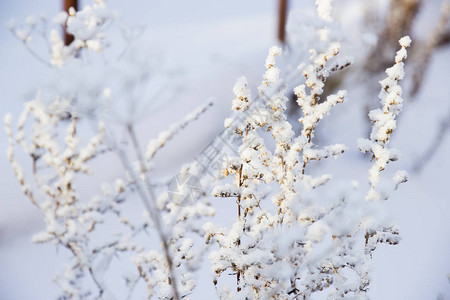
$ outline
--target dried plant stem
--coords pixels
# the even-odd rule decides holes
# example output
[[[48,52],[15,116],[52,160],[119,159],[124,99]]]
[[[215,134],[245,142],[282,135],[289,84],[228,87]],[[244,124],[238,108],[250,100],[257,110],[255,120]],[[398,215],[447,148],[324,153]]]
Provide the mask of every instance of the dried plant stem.
[[[447,25],[450,15],[450,1],[444,0],[441,7],[441,13],[438,22],[435,27],[429,35],[429,37],[424,46],[419,49],[418,52],[420,58],[414,69],[412,87],[410,94],[411,97],[414,97],[420,89],[423,83],[427,68],[430,64],[429,63],[431,56],[443,40],[446,33],[446,29]]]
[[[389,15],[384,22],[385,25],[378,34],[379,40],[376,46],[367,57],[364,68],[370,73],[378,73],[383,71],[390,66],[392,52],[394,52],[397,46],[398,39],[405,35],[409,34],[422,4],[423,4],[423,0],[392,0],[390,4]]]
[[[63,8],[68,14],[70,9],[70,8],[74,8],[76,12],[77,10],[78,12],[78,0],[63,0]],[[66,46],[70,44],[74,41],[74,36],[71,34],[67,32],[67,25],[65,25],[64,28],[64,42]]]
[[[150,186],[147,174],[143,172],[145,176],[145,182],[147,189],[143,187],[140,177],[136,173],[126,153],[119,147],[117,147],[117,152],[124,167],[129,173],[136,185],[136,190],[144,205],[150,217],[153,222],[159,238],[161,241],[164,254],[169,270],[169,282],[173,288],[174,300],[179,300],[180,298],[177,286],[173,263],[170,253],[166,235],[163,230],[160,219],[155,211],[154,194],[152,189]],[[132,125],[128,125],[127,129],[131,139],[133,147],[138,158],[141,170],[145,172],[143,155],[139,147],[139,144]]]
[[[147,189],[150,194],[150,201],[144,201],[149,204],[146,210],[152,210],[149,213],[155,225],[155,229],[157,230],[158,234],[163,246],[164,255],[169,268],[169,283],[173,286],[174,300],[180,299],[177,284],[173,263],[169,250],[169,246],[167,242],[167,238],[162,228],[161,222],[159,216],[160,215],[155,214],[155,206],[154,199],[155,199],[152,187],[150,186],[150,182],[147,174],[144,162],[144,157],[141,151],[133,126],[131,124],[127,126],[127,128],[129,134],[140,165],[141,171],[143,172]]]
[[[240,200],[241,202],[241,197],[240,194],[237,198],[238,212],[238,219],[241,220],[241,205]],[[238,269],[237,272],[236,277],[237,275],[237,292],[239,292],[241,290],[239,284],[240,284],[241,270]],[[241,164],[239,171],[239,187],[241,187],[243,182],[242,181],[242,174],[243,164]],[[237,242],[238,246],[241,244],[239,238]]]
[[[54,67],[48,62],[48,61],[43,58],[38,54],[34,51],[34,49],[30,47],[27,43],[27,42],[24,41],[23,44],[26,50],[35,58],[40,62],[47,66],[47,67],[52,68]]]
[[[442,121],[440,125],[439,130],[434,139],[429,145],[430,145],[423,155],[418,159],[417,159],[415,164],[412,169],[414,173],[419,173],[428,162],[432,160],[432,159],[436,154],[438,150],[442,145],[442,144],[445,139],[446,135],[450,128],[450,111]]]
[[[279,0],[278,22],[278,36],[277,34],[278,40],[283,44],[287,43],[286,42],[286,34],[285,30],[287,17],[288,4],[288,0]]]

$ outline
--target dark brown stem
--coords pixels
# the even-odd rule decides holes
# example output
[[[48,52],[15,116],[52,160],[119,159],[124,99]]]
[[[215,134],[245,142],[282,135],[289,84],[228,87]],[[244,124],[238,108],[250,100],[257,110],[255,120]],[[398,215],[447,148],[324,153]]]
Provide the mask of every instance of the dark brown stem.
[[[72,6],[77,12],[78,8],[78,0],[63,0],[63,8],[68,14],[69,12],[69,10]],[[67,26],[64,26],[64,42],[66,46],[72,43],[74,39],[74,36],[68,33],[67,30]]]
[[[288,4],[288,0],[279,0],[278,22],[278,32],[277,36],[279,41],[283,44],[285,44],[285,30],[287,15]]]

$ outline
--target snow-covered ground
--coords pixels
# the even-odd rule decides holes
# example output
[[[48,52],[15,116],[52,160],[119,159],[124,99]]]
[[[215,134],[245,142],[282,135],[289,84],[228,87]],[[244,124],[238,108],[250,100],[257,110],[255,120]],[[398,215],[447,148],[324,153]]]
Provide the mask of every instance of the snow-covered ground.
[[[264,68],[263,64],[268,48],[275,43],[276,1],[244,1],[234,0],[218,2],[194,0],[154,1],[128,1],[110,0],[107,6],[121,13],[124,24],[143,25],[147,27],[142,39],[147,40],[153,55],[160,56],[165,65],[174,70],[182,80],[180,98],[173,99],[140,124],[139,133],[146,139],[153,136],[173,122],[211,97],[215,97],[215,105],[198,121],[192,124],[170,143],[157,160],[156,171],[163,175],[173,174],[185,162],[193,158],[223,127],[223,119],[229,115],[234,81],[241,75],[246,75],[253,89],[259,84]],[[389,211],[400,226],[402,241],[398,246],[380,246],[374,256],[375,268],[371,293],[374,299],[436,299],[439,294],[450,298],[450,211],[449,168],[450,136],[446,135],[435,155],[419,174],[411,174],[410,181],[399,188],[387,204]],[[22,195],[5,156],[0,154],[0,279],[0,299],[54,299],[58,291],[50,278],[60,270],[60,263],[64,261],[63,253],[48,245],[34,245],[30,241],[32,235],[44,227],[40,215]],[[435,138],[441,121],[449,115],[450,105],[448,86],[450,75],[450,47],[439,49],[432,58],[423,88],[414,102],[406,102],[399,126],[392,143],[403,154],[396,167],[410,170]],[[49,71],[31,56],[6,28],[0,28],[0,117],[10,111],[16,116],[21,110],[24,97],[29,87],[38,85]],[[348,111],[357,113],[360,99],[350,97],[348,103],[336,108],[330,121],[339,126],[324,124],[323,137],[334,142],[345,143],[356,150],[356,138],[365,133],[363,128],[353,125],[354,120],[348,118]],[[12,17],[22,20],[28,15],[43,12],[52,17],[60,8],[60,1],[5,0],[0,3],[0,25]],[[362,172],[369,164],[351,151],[335,167],[332,162],[328,167],[332,170],[346,163],[355,167],[356,173],[347,176],[366,176]],[[210,299],[215,297],[206,266],[193,299]],[[235,207],[220,206],[224,218],[234,217]],[[428,24],[438,13],[429,9],[419,24]],[[6,136],[3,129],[0,133],[0,151],[6,148]],[[112,180],[116,175],[113,170],[105,173],[105,180]],[[303,5],[300,1],[291,1],[291,10]],[[415,28],[419,33],[425,25]],[[309,1],[308,7],[313,7],[313,1]]]

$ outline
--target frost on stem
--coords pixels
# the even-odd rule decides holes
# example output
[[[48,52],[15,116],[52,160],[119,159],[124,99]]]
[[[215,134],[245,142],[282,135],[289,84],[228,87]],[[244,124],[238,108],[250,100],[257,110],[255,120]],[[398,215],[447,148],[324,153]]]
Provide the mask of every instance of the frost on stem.
[[[226,183],[218,185],[213,189],[212,195],[237,206],[236,220],[230,228],[224,228],[210,223],[204,226],[207,243],[216,242],[220,248],[211,253],[212,270],[215,275],[214,283],[221,298],[246,299],[287,299],[308,298],[314,293],[329,288],[330,297],[358,296],[363,291],[358,288],[365,285],[365,278],[349,281],[344,274],[353,273],[356,277],[363,272],[357,264],[364,253],[361,247],[354,247],[355,243],[364,244],[364,237],[359,234],[359,223],[364,214],[359,211],[352,211],[352,190],[342,198],[334,199],[329,203],[320,200],[332,177],[326,174],[316,177],[307,174],[306,166],[314,161],[342,155],[347,147],[341,144],[320,147],[314,144],[314,134],[319,122],[330,112],[332,107],[346,100],[346,91],[340,91],[321,99],[327,79],[333,73],[351,65],[349,60],[340,61],[336,59],[340,49],[339,43],[327,40],[327,28],[319,28],[317,34],[327,42],[323,50],[311,49],[310,64],[302,64],[300,70],[306,81],[293,89],[303,114],[299,121],[302,125],[301,134],[296,137],[286,116],[285,84],[280,77],[281,72],[276,63],[276,57],[282,53],[280,48],[272,47],[265,62],[266,70],[261,85],[258,89],[259,97],[265,101],[251,101],[244,112],[233,102],[232,109],[243,114],[233,119],[227,119],[224,125],[242,140],[237,156],[227,156],[223,162],[223,174],[231,179]],[[221,285],[219,278],[228,272],[235,274],[237,286],[234,290]],[[242,94],[249,95],[250,91],[245,90],[242,77],[233,89],[237,98]],[[329,15],[325,6],[321,6],[321,16]],[[272,139],[262,138],[263,132],[270,132]],[[319,250],[331,243],[332,247],[326,252]],[[271,187],[268,193],[264,187]],[[348,220],[343,225],[342,219]]]
[[[146,156],[147,163],[149,163],[156,154],[159,149],[160,149],[172,138],[181,130],[187,126],[191,122],[198,119],[200,115],[204,113],[212,104],[212,102],[208,102],[189,114],[181,121],[171,125],[169,129],[160,133],[157,138],[150,141],[149,142],[147,147]]]
[[[319,18],[320,18],[326,21],[331,22],[332,20],[332,15],[331,17],[332,9],[332,4],[333,0],[316,0],[317,10]]]
[[[380,179],[381,173],[390,161],[394,161],[398,159],[398,155],[396,150],[387,148],[390,136],[396,128],[396,118],[400,112],[403,106],[402,89],[397,83],[404,77],[404,61],[407,56],[406,48],[410,46],[411,40],[408,35],[399,40],[401,48],[397,53],[395,57],[395,64],[386,70],[387,77],[380,82],[381,86],[379,97],[382,108],[370,111],[369,116],[373,123],[372,129],[370,135],[370,139],[362,139],[358,141],[361,152],[370,152],[375,161],[369,171],[369,177],[370,189],[366,200],[381,200],[381,195],[377,188]]]
[[[72,9],[68,15],[63,13],[54,18],[58,26],[67,25],[68,31],[75,36],[75,41],[68,46],[64,45],[56,29],[49,33],[42,32],[44,39],[50,38],[51,57],[40,59],[52,68],[53,76],[50,84],[37,92],[33,99],[25,103],[23,111],[14,124],[12,115],[7,115],[4,120],[8,141],[7,157],[23,192],[42,214],[45,228],[32,237],[35,243],[48,243],[67,250],[69,257],[63,271],[54,278],[61,290],[61,299],[115,299],[116,290],[128,291],[130,299],[136,287],[144,287],[142,294],[147,294],[148,298],[169,299],[187,298],[196,285],[193,274],[198,268],[205,247],[194,242],[204,233],[199,220],[215,213],[204,197],[189,207],[183,207],[170,200],[165,190],[158,190],[152,184],[153,175],[146,166],[165,143],[191,122],[197,119],[212,103],[203,105],[149,143],[146,158],[139,149],[139,137],[134,134],[135,116],[120,121],[111,106],[118,105],[118,98],[124,98],[126,104],[134,104],[130,91],[139,91],[139,98],[152,98],[145,88],[149,65],[129,66],[122,69],[112,90],[109,76],[111,68],[104,57],[86,58],[86,52],[97,52],[101,56],[107,51],[104,28],[117,17],[106,8],[103,0],[99,0],[77,12]],[[111,153],[117,153],[124,163],[124,172],[110,183],[100,183],[97,176],[105,167],[112,168]],[[28,47],[32,34],[39,30],[36,20],[28,19],[23,31],[15,24],[10,24],[12,32]],[[130,208],[139,204],[135,199],[142,196],[151,203],[141,218]],[[118,143],[119,137],[113,132],[128,132],[131,147]],[[16,157],[19,149],[29,156],[31,164],[20,163]],[[111,286],[105,278],[117,277],[116,283],[125,278],[122,286]],[[104,73],[91,83],[93,70]],[[101,60],[101,67],[94,65],[95,58]],[[116,68],[120,62],[108,62]],[[110,269],[121,270],[114,274]]]
[[[90,5],[86,5],[81,11],[76,11],[72,8],[69,13],[63,12],[58,13],[52,20],[54,24],[62,27],[67,26],[67,32],[73,35],[75,39],[71,44],[66,46],[61,37],[58,29],[52,29],[49,37],[47,32],[48,22],[44,16],[39,18],[32,16],[28,17],[25,25],[19,26],[13,21],[8,22],[8,27],[11,31],[25,46],[28,51],[41,62],[51,67],[61,67],[78,56],[83,51],[92,51],[100,53],[104,50],[107,45],[104,32],[105,27],[117,18],[117,14],[107,9],[103,1],[95,1]],[[37,51],[32,47],[31,42],[36,38],[36,34],[40,35],[45,41],[49,48],[50,58],[46,58],[39,55]]]
[[[117,17],[115,13],[106,9],[104,2],[100,1],[96,1],[91,5],[87,5],[81,10],[77,12],[71,9],[68,15],[60,14],[53,20],[56,23],[67,26],[67,32],[74,36],[74,40],[71,44],[66,46],[57,31],[51,31],[52,51],[51,64],[58,67],[62,66],[84,49],[93,51],[98,53],[102,52],[107,44],[105,42],[104,28],[113,20]]]
[[[276,56],[281,55],[281,49],[272,46],[265,63],[266,69],[262,83],[258,90],[261,101],[254,100],[241,109],[240,95],[249,95],[246,81],[240,77],[233,90],[238,100],[234,100],[232,109],[239,112],[236,118],[230,118],[225,121],[225,126],[241,139],[238,155],[226,157],[223,161],[223,174],[228,177],[227,182],[215,186],[212,195],[237,206],[236,218],[230,228],[225,228],[209,223],[204,226],[207,243],[214,242],[220,247],[210,255],[215,286],[222,299],[309,299],[313,293],[327,290],[330,299],[345,298],[365,299],[370,283],[371,255],[378,243],[398,244],[398,228],[379,219],[379,211],[359,193],[357,184],[351,189],[344,192],[334,190],[331,176],[326,174],[316,177],[307,174],[307,166],[314,161],[342,155],[348,147],[342,144],[320,147],[314,144],[314,135],[319,122],[330,112],[332,107],[346,100],[347,92],[342,90],[326,97],[322,97],[327,78],[333,73],[350,65],[350,60],[336,60],[341,47],[338,42],[328,40],[328,28],[319,28],[317,33],[326,44],[321,46],[321,50],[311,49],[310,64],[302,64],[300,69],[306,81],[293,89],[303,114],[299,121],[302,125],[301,135],[295,136],[285,114],[286,109],[285,84],[280,78],[281,72],[276,63]],[[370,140],[362,140],[359,144],[361,149],[372,152],[377,160],[369,175],[375,178],[388,162],[398,158],[397,152],[388,150],[386,146],[390,135],[395,127],[395,117],[401,109],[401,88],[396,84],[403,76],[403,61],[406,57],[406,48],[410,42],[409,38],[403,38],[400,42],[403,48],[396,55],[396,64],[386,71],[388,78],[383,81],[380,97],[383,108],[370,114],[374,124]],[[318,1],[318,16],[329,21],[331,1]],[[236,277],[236,289],[222,285],[219,277],[229,273]],[[395,186],[407,180],[407,172],[399,171],[393,178]],[[368,197],[374,194],[376,181],[372,179]],[[263,132],[271,133],[271,139],[263,138]],[[324,201],[331,194],[332,199]]]
[[[396,126],[395,119],[401,108],[401,89],[397,83],[403,76],[403,64],[410,41],[408,37],[401,40],[402,49],[395,56],[396,64],[387,71],[380,95],[382,108],[371,113],[374,126],[370,139],[360,141],[359,146],[364,151],[371,152],[376,160],[370,171],[370,189],[365,203],[355,187],[342,191],[334,188],[331,174],[312,175],[310,168],[317,161],[341,156],[348,148],[341,144],[323,146],[315,144],[316,127],[335,105],[346,101],[347,93],[341,90],[325,97],[324,88],[330,75],[350,65],[351,60],[339,60],[340,43],[330,40],[330,28],[324,26],[317,29],[318,45],[310,51],[310,60],[298,67],[305,81],[293,89],[303,114],[299,119],[303,130],[296,136],[286,116],[286,85],[276,59],[282,52],[279,47],[272,47],[265,62],[266,70],[257,93],[261,101],[252,99],[246,78],[240,78],[233,89],[235,97],[231,105],[238,117],[225,120],[225,126],[241,142],[237,155],[225,157],[222,170],[226,178],[212,190],[213,196],[222,198],[236,208],[236,217],[229,229],[211,223],[201,224],[202,218],[212,216],[214,211],[204,197],[189,207],[181,206],[170,199],[166,193],[158,194],[149,166],[157,153],[173,136],[202,113],[208,105],[203,106],[150,141],[145,154],[141,151],[139,137],[135,134],[133,116],[118,124],[111,124],[110,106],[117,97],[119,87],[125,87],[120,95],[129,96],[128,92],[144,82],[148,69],[124,69],[130,76],[121,77],[114,89],[100,84],[94,88],[82,84],[69,92],[53,90],[50,98],[40,94],[27,103],[14,129],[10,114],[4,120],[9,143],[7,155],[24,193],[42,213],[46,226],[44,230],[33,237],[36,243],[51,243],[64,248],[72,255],[63,273],[55,278],[66,298],[78,299],[113,298],[113,289],[104,278],[121,257],[131,258],[131,268],[126,264],[125,284],[131,297],[135,288],[144,285],[148,298],[169,299],[188,298],[195,286],[194,271],[198,268],[205,249],[195,246],[198,236],[205,237],[207,243],[218,246],[210,255],[215,285],[222,299],[308,299],[315,293],[326,290],[330,298],[365,298],[370,282],[371,255],[378,243],[398,244],[398,229],[380,219],[374,205],[382,198],[378,183],[381,172],[389,161],[397,160],[398,154],[387,147],[390,135]],[[57,76],[66,77],[73,74],[59,71],[71,61],[83,60],[86,53],[107,51],[103,28],[116,17],[107,11],[102,1],[96,1],[93,5],[67,15],[61,14],[54,20],[59,24],[67,24],[76,41],[65,47],[56,33],[51,34],[52,56],[45,62],[54,67]],[[124,166],[124,173],[111,183],[96,184],[92,195],[81,191],[78,179],[96,172],[94,160],[111,151],[116,152]],[[140,197],[146,207],[142,218],[129,215],[125,205]],[[32,181],[16,159],[16,148],[21,148],[31,159]],[[327,23],[331,21],[331,1],[317,1],[318,17]],[[75,106],[81,96],[97,101],[96,109],[89,107],[84,112]],[[236,277],[236,287],[225,287],[219,277],[229,273]],[[120,144],[112,129],[128,132],[128,145]],[[393,178],[394,188],[407,180],[407,172],[399,171]],[[89,117],[93,122],[94,133],[80,135]],[[79,70],[80,77],[86,77],[93,68],[85,68],[89,61],[83,61]],[[13,31],[28,46],[30,33]],[[112,223],[118,233],[112,234],[107,230]],[[185,174],[193,170],[186,167],[181,171]],[[136,72],[143,76],[134,81]]]
[[[251,98],[250,92],[247,87],[247,79],[244,77],[240,77],[237,81],[233,89],[234,94],[236,95],[236,99],[233,100],[232,108],[237,111],[240,110],[244,111],[247,110],[250,104]]]
[[[402,109],[403,102],[402,95],[402,88],[397,84],[404,76],[404,61],[407,56],[406,48],[410,46],[411,40],[409,36],[405,36],[399,40],[401,48],[396,54],[395,59],[395,64],[386,70],[387,77],[380,82],[381,86],[379,97],[382,108],[373,110],[368,114],[373,123],[370,139],[361,139],[358,141],[359,147],[362,152],[370,152],[375,161],[369,170],[369,190],[366,196],[366,200],[369,207],[375,208],[380,202],[380,200],[385,200],[389,197],[389,193],[384,193],[381,187],[381,172],[384,171],[388,163],[398,159],[398,154],[396,150],[388,148],[389,139],[391,135],[396,128],[396,118]],[[396,244],[400,241],[399,231],[396,225],[378,220],[373,216],[367,216],[360,224],[365,233],[365,241],[364,254],[366,257],[362,264],[361,278],[365,279],[361,282],[360,289],[365,290],[368,288],[370,267],[369,260],[378,243]],[[392,180],[393,185],[392,189],[396,189],[398,185],[408,180],[408,175],[406,171],[401,170],[396,172]]]

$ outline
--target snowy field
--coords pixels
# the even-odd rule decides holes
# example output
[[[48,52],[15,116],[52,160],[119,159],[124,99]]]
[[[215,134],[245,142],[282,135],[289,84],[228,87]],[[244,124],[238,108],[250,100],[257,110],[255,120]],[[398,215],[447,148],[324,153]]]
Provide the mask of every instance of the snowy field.
[[[237,78],[245,74],[254,95],[264,72],[264,63],[269,47],[276,44],[277,1],[217,1],[184,0],[164,1],[112,0],[107,2],[109,8],[121,13],[119,24],[144,26],[145,30],[142,37],[149,55],[155,56],[164,68],[170,70],[170,76],[179,90],[176,95],[157,107],[139,123],[138,134],[147,140],[210,98],[214,101],[213,107],[174,138],[158,156],[154,172],[163,176],[170,176],[176,173],[183,163],[192,160],[223,128],[223,122],[231,113],[232,88]],[[427,161],[423,156],[436,139],[442,122],[450,116],[450,98],[448,90],[450,79],[450,48],[447,43],[433,54],[419,94],[411,101],[405,96],[404,110],[399,119],[398,129],[393,136],[391,145],[401,152],[400,160],[395,163],[395,168],[407,170],[410,174],[410,181],[400,186],[386,203],[389,214],[400,226],[401,242],[396,246],[380,245],[374,255],[374,270],[369,294],[372,299],[450,299],[450,190],[447,186],[450,182],[450,131],[440,136],[441,142],[434,155]],[[60,270],[67,253],[50,245],[36,245],[31,242],[31,236],[44,228],[41,215],[22,194],[5,155],[0,156],[0,291],[0,299],[10,300],[33,299],[55,299],[59,291],[51,279]],[[27,15],[43,13],[51,17],[60,10],[60,1],[3,0],[0,4],[0,85],[0,117],[10,112],[15,116],[19,114],[30,89],[40,85],[49,74],[49,70],[29,54],[23,46],[3,25],[12,17],[22,21]],[[338,160],[316,165],[315,173],[326,170],[332,174],[346,168],[342,179],[365,181],[369,160],[358,152],[356,139],[368,133],[364,110],[363,94],[349,90],[349,100],[335,110],[321,126],[318,137],[327,144],[344,143],[351,149]],[[440,1],[428,1],[413,29],[416,36],[423,37],[439,14]],[[206,259],[200,273],[198,287],[190,299],[215,299],[215,294]],[[344,29],[351,30],[353,12],[359,12],[354,1],[335,1],[336,13],[342,15]],[[220,223],[235,218],[235,206],[225,206],[219,198],[211,198],[211,204],[220,211]],[[349,34],[342,46],[346,55],[360,57],[361,43]],[[98,175],[105,181],[114,180],[121,171],[117,163],[103,165]],[[314,1],[291,1],[291,11],[314,9]],[[5,131],[0,130],[0,150],[3,154],[8,146]],[[418,173],[412,170],[423,159],[423,167]],[[284,63],[289,64],[290,57],[286,57]],[[371,96],[376,102],[376,90]],[[376,83],[380,78],[372,78]]]

